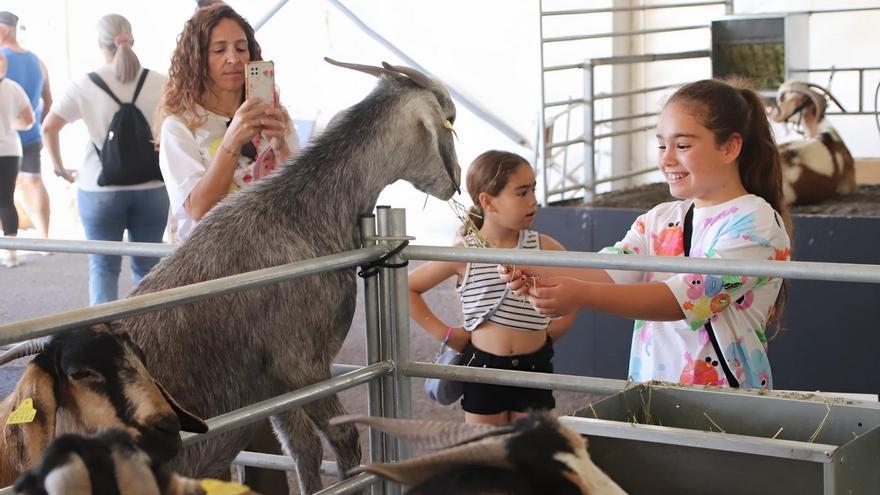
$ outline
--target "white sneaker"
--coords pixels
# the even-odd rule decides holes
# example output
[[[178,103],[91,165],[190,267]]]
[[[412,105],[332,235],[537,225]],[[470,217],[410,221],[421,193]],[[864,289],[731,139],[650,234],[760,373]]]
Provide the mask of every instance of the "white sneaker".
[[[7,250],[6,255],[3,261],[3,265],[8,268],[18,267],[19,263],[16,250]]]

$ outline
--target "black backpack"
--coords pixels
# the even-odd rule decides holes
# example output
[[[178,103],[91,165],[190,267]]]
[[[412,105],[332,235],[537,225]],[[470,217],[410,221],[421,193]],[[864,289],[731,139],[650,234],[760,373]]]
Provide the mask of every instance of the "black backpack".
[[[118,185],[131,185],[143,183],[152,180],[162,180],[159,164],[158,153],[155,148],[150,125],[135,103],[149,70],[144,69],[137,84],[131,103],[122,103],[100,77],[94,72],[88,74],[89,78],[112,98],[120,107],[112,119],[107,132],[102,149],[93,144],[103,166],[97,180],[99,186]]]

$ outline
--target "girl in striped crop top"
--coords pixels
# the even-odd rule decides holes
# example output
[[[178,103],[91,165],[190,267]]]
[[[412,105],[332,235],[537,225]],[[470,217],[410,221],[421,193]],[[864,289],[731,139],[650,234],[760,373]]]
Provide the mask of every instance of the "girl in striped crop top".
[[[511,294],[499,276],[496,263],[426,262],[409,274],[409,301],[412,319],[440,341],[449,335],[449,345],[464,353],[463,363],[473,366],[530,371],[552,372],[552,343],[564,333],[574,320],[574,313],[555,320],[538,314],[526,299]],[[530,229],[536,212],[535,177],[531,167],[525,159],[513,153],[492,150],[482,154],[469,165],[466,184],[474,205],[470,213],[483,238],[496,248],[565,250],[557,241]],[[471,383],[464,383],[463,408],[468,423],[501,424],[516,420],[529,410],[554,408],[555,404],[551,391]],[[426,303],[422,294],[455,275],[464,321],[463,326],[450,326],[435,315]],[[464,235],[455,246],[473,247],[475,243]]]

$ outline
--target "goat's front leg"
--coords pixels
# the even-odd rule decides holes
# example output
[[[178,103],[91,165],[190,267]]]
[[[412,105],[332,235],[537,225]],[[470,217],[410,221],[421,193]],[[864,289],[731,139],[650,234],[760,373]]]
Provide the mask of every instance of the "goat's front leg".
[[[270,417],[271,424],[286,454],[292,457],[297,471],[299,486],[301,494],[311,494],[318,491],[323,487],[320,475],[320,468],[323,457],[323,449],[320,438],[315,431],[314,426],[301,408],[295,408]]]
[[[346,423],[338,425],[329,426],[329,420],[334,417],[346,415],[346,411],[342,406],[337,395],[333,395],[311,402],[303,406],[308,417],[323,434],[332,448],[336,457],[340,478],[346,478],[351,470],[360,464],[362,456],[358,430],[354,423]]]

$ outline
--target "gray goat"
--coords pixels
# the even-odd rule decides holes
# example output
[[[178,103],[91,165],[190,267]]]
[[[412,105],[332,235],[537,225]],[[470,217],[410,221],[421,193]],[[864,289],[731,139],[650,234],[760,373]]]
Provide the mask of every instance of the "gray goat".
[[[566,495],[625,495],[624,491],[593,463],[588,453],[585,439],[547,414],[533,414],[508,425],[495,426],[429,421],[406,420],[360,416],[333,418],[333,424],[361,423],[390,434],[423,449],[433,451],[399,463],[373,464],[357,468],[352,473],[369,472],[411,487],[406,495],[534,495],[543,494]]]
[[[124,334],[111,334],[104,324],[69,331],[47,339],[42,339],[22,344],[0,356],[0,364],[28,355],[38,354],[26,367],[14,390],[0,404],[0,422],[3,426],[0,444],[0,487],[10,484],[21,472],[35,464],[53,438],[65,433],[90,433],[109,428],[120,428],[130,433],[147,453],[159,461],[168,461],[181,449],[180,431],[205,432],[207,428],[204,422],[180,407],[146,370],[140,349]],[[37,412],[32,420],[15,424],[6,424],[12,410],[20,410],[26,402]]]
[[[382,189],[402,178],[421,190],[446,200],[459,188],[460,172],[453,141],[454,106],[445,88],[420,72],[404,67],[330,63],[365,72],[380,78],[377,87],[365,99],[334,117],[326,130],[292,160],[269,177],[225,199],[206,215],[184,244],[157,265],[131,294],[139,295],[359,248],[359,215],[371,212]],[[207,418],[330,378],[330,367],[350,328],[355,309],[356,281],[354,269],[310,276],[275,285],[235,293],[121,320],[117,324],[145,349],[148,368],[190,409]],[[321,488],[322,444],[316,430],[320,430],[334,451],[342,474],[360,463],[359,435],[353,425],[329,426],[328,419],[345,413],[337,397],[331,396],[269,418],[283,448],[296,462],[301,493],[313,493]],[[184,449],[175,468],[184,475],[218,477],[228,471],[230,462],[252,437],[254,427],[245,427]]]

